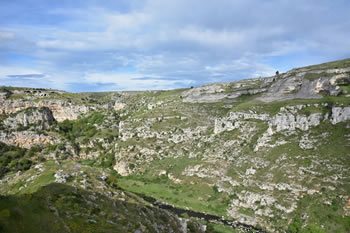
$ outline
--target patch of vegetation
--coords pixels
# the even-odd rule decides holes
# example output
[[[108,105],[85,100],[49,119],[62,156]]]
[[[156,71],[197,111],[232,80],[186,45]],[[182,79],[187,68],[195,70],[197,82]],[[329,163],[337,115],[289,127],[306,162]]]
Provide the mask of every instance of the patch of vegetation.
[[[334,197],[331,205],[327,205],[319,202],[320,197],[317,198],[313,197],[307,196],[300,200],[295,216],[292,222],[288,227],[288,233],[309,233],[342,232],[350,232],[350,216],[342,216],[343,207],[345,203],[338,197]]]
[[[116,200],[111,199],[103,195],[60,184],[51,184],[40,189],[35,193],[18,196],[0,196],[0,231],[11,233],[44,233],[48,232],[55,233],[62,233],[69,232],[73,233],[110,232],[134,232],[138,229],[144,232],[157,232],[156,226],[162,227],[167,232],[180,232],[180,224],[175,217],[164,211],[159,209],[144,205],[138,202],[132,202]]]
[[[86,160],[82,161],[82,165],[83,164],[90,166],[96,166],[106,168],[112,168],[115,164],[115,156],[113,153],[109,152],[103,154],[96,159]]]
[[[340,85],[341,91],[342,89],[342,94],[345,95],[346,95],[350,94],[350,84],[346,84],[348,85]]]
[[[24,171],[29,169],[34,162],[34,157],[37,153],[41,151],[41,148],[37,146],[31,147],[30,149],[26,149],[14,146],[8,145],[4,143],[0,142],[0,178],[6,174],[6,173],[11,172]]]
[[[307,79],[312,81],[313,80],[320,79],[318,78],[325,77],[332,77],[334,74],[324,72],[320,73],[314,73],[308,72],[310,73],[306,73],[304,77],[304,79]]]
[[[107,130],[102,132],[98,130],[96,126],[102,124],[104,121],[104,114],[100,112],[94,112],[89,115],[85,117],[81,118],[77,120],[65,120],[62,122],[58,123],[58,129],[61,134],[66,138],[73,143],[78,142],[83,142],[83,143],[97,135],[99,133],[105,136],[112,137],[116,135],[116,134],[112,132]]]
[[[195,163],[196,160],[192,160],[184,158],[180,158],[176,159],[172,158],[157,161],[152,165],[152,169],[139,175],[133,175],[126,177],[121,177],[117,180],[117,184],[124,189],[132,192],[147,195],[167,203],[171,203],[182,208],[189,208],[198,211],[223,216],[227,215],[226,210],[229,200],[229,196],[224,193],[219,193],[216,188],[209,185],[200,178],[196,177],[192,177],[184,179],[179,184],[175,183],[165,175],[160,176],[154,173],[160,168],[167,170],[168,173],[176,176],[182,178],[181,173],[185,167]]]
[[[223,224],[219,224],[209,223],[207,226],[207,231],[205,232],[210,233],[238,233],[241,231],[232,228],[232,227],[221,225]]]
[[[310,70],[321,69],[335,69],[346,68],[350,66],[350,59],[345,59],[343,60],[339,60],[331,62],[329,62],[321,64],[315,65],[304,67]]]
[[[229,93],[237,91],[247,91],[253,89],[259,88],[261,87],[263,83],[261,79],[246,79],[236,82],[232,82],[227,85],[225,89],[225,93]]]

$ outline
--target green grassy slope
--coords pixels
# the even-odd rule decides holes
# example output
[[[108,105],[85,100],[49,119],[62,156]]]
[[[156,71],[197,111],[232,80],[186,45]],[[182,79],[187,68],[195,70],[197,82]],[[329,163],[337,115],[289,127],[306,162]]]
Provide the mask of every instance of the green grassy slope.
[[[87,191],[62,184],[50,184],[31,194],[27,194],[18,196],[0,196],[0,232],[27,233],[33,232],[37,233],[44,232],[58,233],[69,232],[83,233],[112,232],[133,232],[138,229],[144,232],[155,232],[158,230],[164,231],[180,232],[180,224],[175,217],[164,211],[152,207],[120,200],[113,200],[101,194]]]

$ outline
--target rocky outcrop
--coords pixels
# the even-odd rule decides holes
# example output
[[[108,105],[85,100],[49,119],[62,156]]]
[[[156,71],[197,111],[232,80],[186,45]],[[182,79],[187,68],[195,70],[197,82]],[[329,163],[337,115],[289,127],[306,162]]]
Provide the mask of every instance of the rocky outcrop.
[[[279,77],[270,87],[267,92],[261,96],[256,99],[266,102],[279,101],[283,100],[296,99],[298,98],[303,99],[310,99],[321,98],[321,95],[313,91],[315,85],[316,85],[317,80],[308,80],[298,76],[290,76],[287,74]]]
[[[318,141],[315,139],[311,138],[309,134],[306,134],[302,136],[299,142],[299,147],[302,149],[307,150],[316,148],[315,147],[315,143]]]
[[[350,73],[342,73],[340,74],[334,75],[330,80],[330,84],[334,86],[337,85],[343,85],[350,84]]]
[[[312,127],[319,125],[320,123],[324,118],[324,117],[322,113],[314,113],[309,115],[309,116],[290,113],[291,112],[281,112],[276,115],[270,119],[268,123],[270,128],[276,132],[285,131],[283,130],[290,131],[294,131],[297,129],[299,129],[303,131],[307,131],[308,130]]]
[[[251,119],[264,121],[268,121],[270,118],[269,114],[259,114],[252,112],[230,112],[229,116],[225,118],[219,118],[215,119],[214,128],[214,132],[215,134],[220,133],[226,131],[230,131],[237,128],[241,127],[241,121],[239,120],[247,120]]]
[[[58,141],[53,137],[48,135],[42,134],[37,133],[39,132],[31,131],[13,131],[15,132],[8,133],[0,132],[0,141],[3,142],[7,144],[14,145],[25,148],[30,148],[34,145],[38,145],[53,144]]]
[[[218,133],[231,130],[240,127],[240,121],[245,120],[253,119],[267,122],[270,129],[275,132],[286,131],[294,131],[298,129],[303,131],[307,131],[312,127],[319,125],[323,120],[330,120],[332,124],[335,124],[349,120],[350,120],[350,107],[331,107],[331,116],[324,114],[321,112],[312,113],[308,115],[303,114],[298,112],[298,110],[301,110],[307,106],[304,105],[295,105],[297,106],[282,107],[279,112],[275,115],[271,117],[267,114],[261,114],[246,112],[231,112],[228,117],[220,118],[215,119],[214,133]],[[315,106],[319,106],[317,103]]]
[[[73,120],[77,119],[80,115],[88,113],[91,110],[96,109],[96,107],[80,105],[77,105],[65,100],[47,100],[47,99],[34,102],[21,99],[19,100],[8,100],[3,102],[0,110],[0,114],[12,114],[24,110],[28,108],[39,108],[46,107],[50,109],[55,119],[59,122],[66,120]]]
[[[156,130],[152,129],[152,125],[157,123],[164,122],[168,120],[176,119],[181,121],[185,119],[178,116],[167,116],[169,117],[148,118],[142,122],[130,121],[119,121],[119,132],[121,141],[126,141],[132,138],[140,138],[145,139],[149,138],[162,139],[176,143],[179,143],[185,141],[194,140],[200,138],[202,133],[206,131],[207,127],[186,128],[179,129],[175,127],[168,129],[160,130]],[[136,128],[135,125],[139,125]]]
[[[227,96],[224,92],[225,92],[225,89],[223,85],[219,84],[212,84],[214,85],[210,85],[189,89],[191,90],[185,91],[182,95],[184,103],[185,102],[214,102],[223,99]]]
[[[320,78],[319,80],[318,78],[316,85],[314,89],[315,93],[324,94],[334,96],[340,95],[341,91],[340,87],[336,85],[337,82],[335,81],[331,82],[331,81],[333,78],[330,80],[327,78]]]
[[[267,87],[270,83],[270,78],[266,78],[259,80],[247,80],[236,83],[217,84],[213,84],[195,88],[189,90],[182,93],[183,102],[196,103],[206,103],[217,102],[224,99],[235,99],[241,96],[246,95],[255,95],[267,91]],[[253,87],[250,85],[252,82],[255,87]],[[258,86],[255,82],[259,82]]]
[[[47,101],[41,102],[37,105],[41,106],[45,106],[49,108],[52,112],[55,119],[59,122],[66,120],[74,120],[78,118],[80,116],[87,113],[92,110],[96,109],[95,107],[82,105],[76,105],[66,101],[56,100],[58,101]]]
[[[303,105],[292,106],[282,107],[276,115],[270,116],[267,114],[260,114],[252,112],[231,112],[228,117],[220,118],[215,119],[214,128],[214,132],[216,135],[225,131],[229,131],[240,128],[241,128],[245,120],[257,120],[265,122],[268,127],[267,129],[257,141],[255,148],[256,151],[263,147],[273,147],[287,143],[286,141],[280,140],[273,142],[272,137],[275,133],[281,132],[288,134],[293,134],[298,130],[305,131],[305,132],[318,125],[324,120],[328,120],[333,124],[344,122],[350,120],[350,107],[331,107],[331,114],[319,112],[312,113],[308,115],[298,112],[309,106]],[[305,137],[300,144],[302,148],[309,149],[313,147],[310,144]],[[320,107],[319,103],[314,105],[310,105],[309,107]],[[323,107],[326,107],[326,103]]]
[[[256,96],[256,99],[267,102],[296,99],[313,99],[322,98],[323,95],[329,95],[336,96],[342,93],[339,85],[350,84],[350,68],[336,69],[303,69],[295,69],[283,74],[279,74],[275,76],[266,78],[251,80],[247,80],[234,83],[214,84],[204,86],[190,89],[182,93],[182,97],[184,102],[196,103],[215,102],[225,99],[234,99],[244,95],[254,95],[261,94],[261,96]]]
[[[58,170],[54,175],[56,184],[57,183],[61,183],[63,184],[67,182],[67,180],[70,176],[69,174],[63,173],[65,172],[61,169],[62,170]]]
[[[340,122],[344,122],[345,121],[350,120],[350,107],[333,107],[332,110],[331,122],[332,124],[336,124]]]
[[[44,130],[49,128],[55,120],[52,113],[50,109],[46,107],[43,107],[39,108],[28,108],[19,112],[18,112],[4,120],[3,124],[5,128],[14,130],[31,128],[35,129]]]
[[[117,161],[113,168],[118,174],[122,176],[126,176],[130,174],[131,172],[129,166],[129,165],[126,161],[120,160],[121,161]]]
[[[124,109],[126,105],[125,103],[118,102],[116,101],[113,107],[114,109],[114,110],[118,111]]]
[[[336,96],[340,94],[341,92],[339,85],[350,83],[350,68],[336,69],[318,69],[304,68],[302,69],[298,69],[292,70],[284,74],[279,75],[275,80],[275,81],[261,97],[257,97],[257,99],[266,102],[279,101],[283,100],[298,99],[315,99],[320,98],[324,95],[331,95]]]

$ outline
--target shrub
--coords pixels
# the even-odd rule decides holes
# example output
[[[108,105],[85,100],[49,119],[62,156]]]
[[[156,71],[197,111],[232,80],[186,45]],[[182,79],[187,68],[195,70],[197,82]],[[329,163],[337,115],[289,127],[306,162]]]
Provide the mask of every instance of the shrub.
[[[325,232],[321,227],[314,225],[309,225],[301,232],[304,233],[325,233]]]
[[[110,153],[108,153],[104,155],[102,159],[101,166],[107,168],[112,167],[115,163],[115,158],[114,154]]]
[[[69,141],[74,142],[77,140],[75,139],[81,138],[86,141],[90,138],[97,134],[98,131],[94,125],[98,124],[97,125],[102,123],[104,119],[104,115],[103,114],[98,112],[95,112],[86,117],[73,121],[67,120],[62,121],[64,122],[58,123],[58,128],[59,132],[65,136]]]
[[[294,218],[292,222],[288,227],[288,228],[287,232],[290,233],[300,233],[302,228],[302,223],[300,218]]]
[[[35,155],[39,150],[38,148],[34,147],[29,150],[21,148],[15,146],[11,146],[3,143],[0,143],[0,178],[10,171],[17,171],[21,170],[21,171],[29,169],[33,163],[33,161],[29,158]]]

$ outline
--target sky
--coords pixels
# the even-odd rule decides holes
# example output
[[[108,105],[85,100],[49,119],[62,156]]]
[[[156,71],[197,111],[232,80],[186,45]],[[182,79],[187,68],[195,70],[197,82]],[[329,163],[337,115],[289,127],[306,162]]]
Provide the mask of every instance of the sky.
[[[350,1],[345,0],[194,0],[18,0],[0,0],[0,85],[52,88],[75,92],[168,89],[197,86],[213,82],[224,82],[273,75],[277,69],[281,72],[297,67],[350,57]]]

